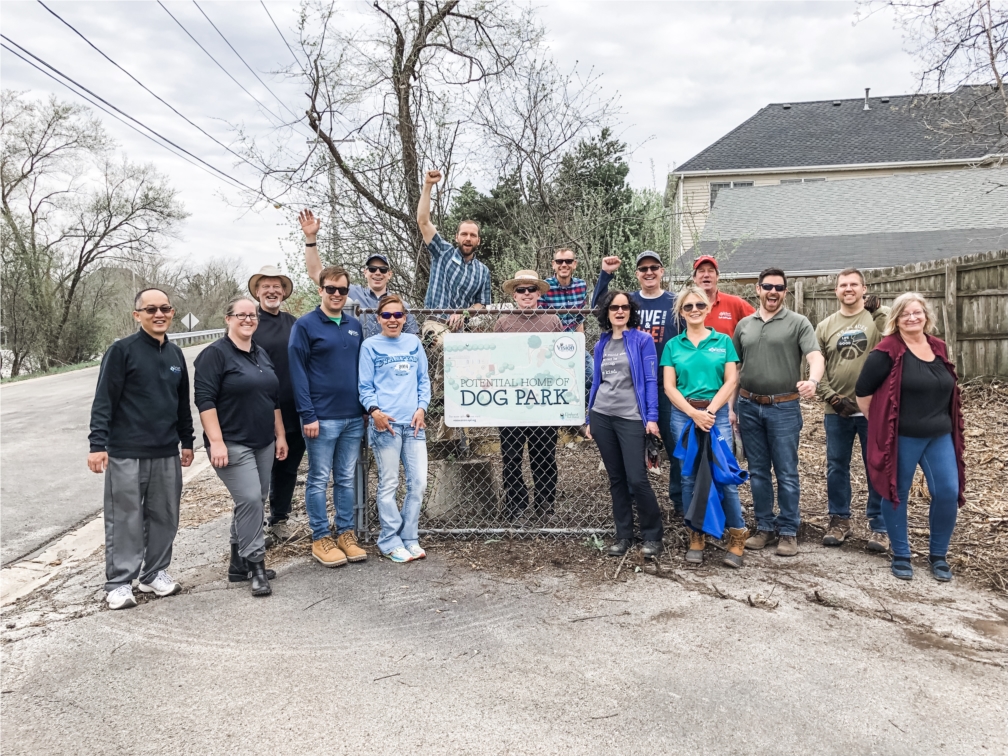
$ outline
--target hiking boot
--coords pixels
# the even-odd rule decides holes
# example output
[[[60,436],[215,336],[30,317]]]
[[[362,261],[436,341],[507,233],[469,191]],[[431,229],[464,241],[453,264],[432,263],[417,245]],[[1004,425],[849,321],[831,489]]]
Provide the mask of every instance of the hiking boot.
[[[776,551],[776,555],[780,556],[789,557],[797,555],[799,550],[796,536],[788,535],[780,535]]]
[[[831,516],[829,526],[826,533],[823,538],[822,543],[825,546],[831,546],[833,547],[842,545],[846,539],[851,533],[851,523],[849,518],[842,518],[838,516]]]
[[[337,547],[345,553],[346,557],[349,562],[361,562],[366,561],[367,557],[366,551],[359,547],[354,533],[351,529],[339,535],[336,541]]]
[[[890,546],[890,542],[887,533],[872,531],[865,550],[874,553],[888,553]]]
[[[706,542],[705,535],[702,531],[691,530],[690,531],[690,541],[688,550],[685,557],[686,561],[693,564],[701,564],[703,561],[703,554]]]
[[[181,585],[172,578],[165,570],[160,570],[149,583],[138,582],[138,587],[141,592],[148,593],[153,593],[160,597],[170,596],[179,593],[182,589]]]
[[[723,561],[724,565],[734,568],[741,568],[743,565],[743,555],[745,547],[746,538],[748,533],[747,528],[727,528],[728,541],[727,548]]]
[[[749,537],[745,542],[745,548],[752,550],[760,550],[777,542],[778,538],[776,532],[770,531],[758,530],[755,535]]]
[[[124,585],[106,593],[106,600],[110,609],[115,610],[135,607],[137,604],[131,585]]]
[[[641,548],[641,554],[646,559],[657,559],[663,551],[663,543],[659,540],[655,540],[653,541],[644,541]]]
[[[625,555],[631,547],[632,543],[630,539],[619,539],[614,541],[607,551],[607,555],[611,557],[621,557]]]
[[[322,565],[328,567],[338,567],[347,564],[347,557],[345,553],[337,547],[336,543],[330,535],[314,541],[313,540],[311,551],[312,557]]]

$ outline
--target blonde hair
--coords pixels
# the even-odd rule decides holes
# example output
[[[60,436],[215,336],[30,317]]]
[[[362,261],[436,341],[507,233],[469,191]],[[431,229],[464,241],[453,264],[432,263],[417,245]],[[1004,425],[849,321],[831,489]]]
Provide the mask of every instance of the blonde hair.
[[[883,331],[883,335],[887,336],[898,332],[898,323],[899,319],[908,305],[914,301],[921,305],[925,315],[924,334],[933,334],[936,329],[936,318],[932,308],[921,294],[917,292],[906,292],[897,297],[894,301]]]
[[[673,310],[674,316],[678,318],[682,317],[682,306],[687,296],[692,294],[700,298],[705,303],[710,307],[710,302],[704,290],[695,284],[688,284],[679,291],[676,297]]]

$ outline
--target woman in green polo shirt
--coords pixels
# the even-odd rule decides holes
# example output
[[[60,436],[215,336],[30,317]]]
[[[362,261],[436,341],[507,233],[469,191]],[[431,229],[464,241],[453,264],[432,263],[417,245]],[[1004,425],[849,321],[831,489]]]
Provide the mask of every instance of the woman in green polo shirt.
[[[666,343],[660,363],[664,368],[664,389],[672,404],[671,428],[674,438],[679,439],[691,419],[700,430],[707,431],[716,426],[725,440],[733,437],[727,406],[737,386],[739,360],[730,337],[704,325],[710,305],[705,292],[697,286],[688,285],[676,297],[674,315],[686,321],[686,330]],[[728,548],[723,560],[726,565],[736,568],[741,567],[747,533],[736,486],[716,484],[721,491],[728,536]],[[690,545],[685,560],[702,564],[705,541],[704,533],[691,527]],[[683,503],[687,507],[692,499],[696,470],[690,476],[684,468],[682,474]]]

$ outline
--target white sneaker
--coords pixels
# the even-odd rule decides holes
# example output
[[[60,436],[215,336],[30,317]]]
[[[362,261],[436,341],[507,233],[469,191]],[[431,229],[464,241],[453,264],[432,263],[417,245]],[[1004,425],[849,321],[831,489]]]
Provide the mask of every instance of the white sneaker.
[[[106,600],[110,609],[115,610],[135,607],[137,603],[130,585],[124,585],[106,593]]]
[[[384,555],[393,562],[398,563],[406,563],[413,560],[413,555],[404,547],[401,546]]]
[[[419,544],[413,544],[406,547],[413,559],[423,559],[426,557],[426,553],[424,549],[419,546]]]
[[[181,585],[173,580],[166,570],[162,570],[157,573],[152,581],[146,584],[142,582],[138,583],[138,587],[141,592],[148,593],[153,593],[161,597],[173,595],[181,591]]]

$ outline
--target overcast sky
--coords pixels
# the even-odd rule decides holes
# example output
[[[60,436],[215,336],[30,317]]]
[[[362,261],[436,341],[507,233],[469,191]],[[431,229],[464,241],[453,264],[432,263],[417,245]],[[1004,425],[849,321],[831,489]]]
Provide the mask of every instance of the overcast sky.
[[[600,75],[606,96],[618,97],[623,111],[618,133],[635,148],[630,178],[634,185],[663,187],[667,172],[716,140],[768,103],[860,97],[867,86],[875,97],[914,91],[914,62],[902,49],[902,36],[888,15],[880,14],[856,24],[854,2],[760,3],[584,2],[542,2],[538,11],[548,30],[549,45],[562,68],[590,68]],[[48,5],[143,83],[225,144],[234,139],[227,124],[241,122],[250,134],[266,134],[270,123],[254,100],[214,64],[156,2],[53,2]],[[103,113],[97,113],[132,160],[153,162],[170,177],[191,216],[170,253],[196,260],[219,255],[240,255],[250,273],[263,264],[282,262],[289,229],[284,214],[272,208],[244,214],[225,201],[237,196],[223,181],[173,155]],[[252,172],[234,164],[234,158],[143,91],[37,3],[23,0],[3,4],[3,33],[56,68],[209,163],[250,184],[256,183]],[[240,54],[287,105],[297,110],[300,89],[265,73],[290,64],[290,54],[259,2],[200,2],[201,7]],[[281,112],[280,104],[251,74],[191,2],[164,2],[170,11],[244,87],[268,107]],[[1,57],[3,87],[75,99],[68,91],[4,50]],[[267,1],[271,14],[286,35],[293,29],[297,4]],[[368,2],[347,2],[348,8],[364,17],[371,11]]]

